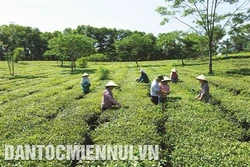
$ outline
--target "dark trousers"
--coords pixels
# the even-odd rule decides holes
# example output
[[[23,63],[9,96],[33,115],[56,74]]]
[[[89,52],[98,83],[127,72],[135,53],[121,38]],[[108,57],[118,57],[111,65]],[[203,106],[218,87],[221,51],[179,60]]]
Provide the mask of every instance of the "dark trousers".
[[[151,96],[150,98],[152,102],[156,105],[158,105],[158,96]]]
[[[101,110],[104,111],[108,109],[109,108],[101,107]]]

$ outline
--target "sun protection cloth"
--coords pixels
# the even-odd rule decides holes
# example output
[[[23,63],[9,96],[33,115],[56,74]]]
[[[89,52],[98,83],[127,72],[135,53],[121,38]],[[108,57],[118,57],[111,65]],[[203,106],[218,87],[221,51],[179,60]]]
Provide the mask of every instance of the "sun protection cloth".
[[[175,68],[170,71],[172,72],[178,72]]]
[[[163,79],[163,80],[160,81],[162,82],[166,82],[171,81],[171,79],[165,76]]]
[[[206,77],[202,74],[203,75],[200,75],[196,77],[195,78],[199,80],[207,81]]]
[[[110,81],[104,86],[109,87],[117,87],[118,85],[113,82],[114,81]]]
[[[82,76],[82,77],[86,77],[90,75],[86,73],[85,72]]]

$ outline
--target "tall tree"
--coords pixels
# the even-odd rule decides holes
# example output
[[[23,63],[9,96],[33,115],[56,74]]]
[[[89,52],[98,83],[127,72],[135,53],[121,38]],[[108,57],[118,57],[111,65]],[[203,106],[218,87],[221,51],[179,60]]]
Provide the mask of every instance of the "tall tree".
[[[4,60],[4,46],[2,41],[0,41],[0,61]]]
[[[17,62],[18,64],[18,61],[23,59],[24,57],[24,48],[20,47],[17,48],[16,47],[13,53],[13,58],[16,64]]]
[[[230,53],[232,49],[232,44],[230,40],[228,39],[224,40],[218,44],[220,44],[220,49],[219,49],[221,53],[226,55],[227,58],[228,54],[229,53]]]
[[[6,25],[0,26],[0,39],[5,45],[9,46],[8,48],[13,52],[17,46],[18,47],[24,48],[24,60],[42,60],[43,58],[43,54],[47,48],[47,41],[44,37],[43,39],[43,34],[36,28],[26,27],[14,24],[9,24],[11,25]]]
[[[17,29],[15,24],[13,23],[12,22],[9,26],[3,25],[5,26],[1,26],[0,31],[1,36],[0,37],[3,42],[3,49],[2,49],[5,60],[7,60],[8,67],[9,69],[10,75],[14,75],[15,73],[15,68],[14,51],[17,46],[18,48],[19,43],[19,39],[20,40],[17,35]]]
[[[54,38],[49,41],[49,44],[48,47],[50,49],[45,52],[46,55],[54,55],[58,57],[60,61],[69,60],[71,61],[71,71],[73,72],[75,69],[75,63],[77,59],[81,57],[90,55],[95,52],[95,50],[93,46],[94,40],[85,36],[79,34],[65,33],[67,34],[62,34],[57,37]]]
[[[181,56],[180,40],[177,40],[183,37],[184,32],[180,31],[173,31],[168,33],[160,34],[156,44],[156,46],[163,54],[165,58],[170,59],[178,58],[179,56],[180,54]]]
[[[212,58],[214,50],[213,46],[215,27],[221,25],[222,29],[232,29],[242,25],[245,21],[249,21],[250,17],[249,0],[165,0],[167,3],[167,7],[159,7],[155,10],[164,17],[161,23],[162,25],[169,22],[171,19],[175,19],[181,22],[189,27],[193,30],[202,35],[207,39],[209,51],[208,56],[209,54],[209,73],[212,73]],[[191,23],[184,19],[188,17],[191,18]],[[231,8],[233,7],[235,8],[229,11],[224,8]]]
[[[248,44],[250,40],[250,24],[247,24],[243,26],[237,28],[232,31],[229,32],[230,38],[231,41],[233,46],[234,46],[235,52],[247,51]]]
[[[115,44],[116,50],[118,55],[122,61],[135,61],[137,65],[138,66],[139,66],[138,63],[139,60],[148,60],[146,59],[150,56],[153,45],[153,41],[150,35],[147,35],[136,32],[135,32],[131,35],[126,37],[119,41],[116,41]]]

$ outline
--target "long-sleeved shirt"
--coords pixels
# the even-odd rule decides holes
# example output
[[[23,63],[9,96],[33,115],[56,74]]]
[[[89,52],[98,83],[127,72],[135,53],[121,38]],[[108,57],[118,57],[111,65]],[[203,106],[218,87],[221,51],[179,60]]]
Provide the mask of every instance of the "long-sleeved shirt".
[[[207,102],[209,101],[209,86],[207,82],[203,82],[201,86],[200,93],[199,92],[199,97],[200,97],[202,101]]]
[[[90,82],[89,78],[85,77],[83,77],[81,83],[81,85],[86,84],[86,81],[89,85],[90,83]]]
[[[161,83],[159,84],[160,90],[163,94],[160,96],[165,97],[166,97],[170,90],[170,88],[169,84],[165,84]]]
[[[121,104],[116,101],[113,97],[112,91],[108,88],[107,87],[103,93],[102,101],[101,103],[101,107],[110,108],[113,106],[111,105],[116,105],[121,106]]]
[[[160,94],[159,95],[160,90],[159,83],[155,80],[153,80],[151,84],[150,93],[151,96],[159,96]]]
[[[81,82],[82,89],[84,93],[89,93],[90,90],[89,89],[90,85],[91,86],[89,78],[85,77],[84,76]]]
[[[139,79],[138,78],[138,82],[142,82],[149,83],[149,80],[147,74],[143,72],[141,72],[141,75]]]

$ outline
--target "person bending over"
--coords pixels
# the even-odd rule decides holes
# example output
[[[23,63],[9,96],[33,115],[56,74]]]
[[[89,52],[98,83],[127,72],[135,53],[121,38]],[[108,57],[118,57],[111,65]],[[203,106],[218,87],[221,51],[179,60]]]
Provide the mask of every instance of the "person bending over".
[[[103,93],[101,105],[101,110],[104,111],[112,107],[112,105],[116,105],[120,107],[121,107],[121,104],[114,99],[113,96],[112,89],[118,86],[119,85],[116,85],[113,81],[109,81],[111,82],[107,82],[109,83],[105,85],[106,88]]]

